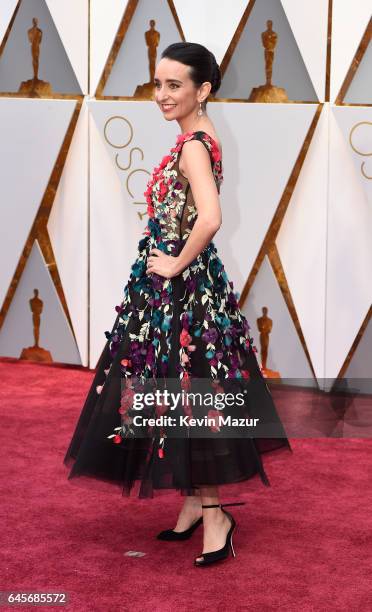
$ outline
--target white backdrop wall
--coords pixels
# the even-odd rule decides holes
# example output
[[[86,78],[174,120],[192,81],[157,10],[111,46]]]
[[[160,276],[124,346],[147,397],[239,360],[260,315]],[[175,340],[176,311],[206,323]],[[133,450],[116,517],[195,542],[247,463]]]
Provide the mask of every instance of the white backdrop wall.
[[[182,38],[207,45],[222,63],[242,17],[248,16],[224,74],[219,94],[224,101],[211,102],[207,108],[223,145],[224,182],[221,193],[223,223],[215,241],[237,293],[242,292],[280,207],[286,206],[274,241],[292,306],[266,252],[243,306],[258,348],[257,319],[266,305],[273,321],[267,366],[288,378],[315,385],[338,376],[363,323],[365,328],[344,375],[372,379],[372,322],[365,322],[372,302],[372,240],[372,44],[365,37],[371,18],[370,0],[333,0],[331,24],[328,19],[328,0],[313,0],[300,8],[296,0],[219,1],[205,0],[174,1],[76,0],[60,3],[55,0],[4,1],[0,17],[0,99],[1,253],[0,290],[3,318],[0,330],[0,355],[19,357],[23,348],[33,344],[32,318],[28,303],[36,286],[44,303],[39,344],[51,352],[55,361],[95,366],[106,340],[103,331],[111,329],[147,219],[143,193],[151,171],[174,144],[180,130],[178,124],[166,122],[154,102],[130,99],[137,85],[149,80],[144,34],[152,17],[161,35],[158,55],[167,44]],[[33,244],[20,278],[14,276],[72,119],[77,100],[82,103],[46,224],[71,323],[62,305],[37,240]],[[273,71],[273,84],[286,88],[291,104],[253,104],[246,101],[252,87],[266,82],[261,35],[269,18],[279,36]],[[52,83],[55,99],[22,99],[17,93],[20,82],[33,76],[27,31],[35,15],[43,32],[39,77]],[[104,100],[94,97],[126,10],[134,11],[103,90]],[[335,103],[362,40],[367,48],[341,105]],[[326,97],[327,56],[330,66],[330,98]],[[332,43],[327,54],[327,31]]]

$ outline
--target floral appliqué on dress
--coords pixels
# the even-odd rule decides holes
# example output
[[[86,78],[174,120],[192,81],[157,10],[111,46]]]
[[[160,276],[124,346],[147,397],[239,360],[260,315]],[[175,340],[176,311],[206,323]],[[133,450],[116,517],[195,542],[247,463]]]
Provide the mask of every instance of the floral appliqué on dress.
[[[194,204],[186,206],[188,188],[179,172],[178,161],[184,142],[194,139],[200,139],[210,154],[212,169],[218,191],[223,180],[221,154],[216,142],[206,133],[200,131],[179,134],[175,145],[154,170],[144,194],[147,202],[148,222],[138,246],[138,255],[131,269],[130,279],[125,287],[123,302],[115,308],[119,316],[116,328],[105,334],[110,343],[110,353],[114,358],[125,335],[129,333],[129,351],[120,362],[124,389],[118,409],[122,424],[109,437],[116,443],[120,443],[128,436],[133,436],[131,409],[135,392],[143,389],[145,384],[167,376],[172,339],[172,321],[174,310],[172,291],[172,279],[167,279],[156,274],[146,274],[147,259],[150,251],[155,247],[172,256],[177,256],[188,238],[197,217],[197,210]],[[233,284],[228,277],[212,240],[181,274],[185,290],[180,317],[179,356],[177,367],[182,388],[187,391],[190,387],[192,376],[198,376],[192,370],[193,352],[202,345],[212,385],[217,392],[221,390],[220,379],[237,378],[249,379],[249,370],[242,368],[245,353],[257,350],[249,333],[250,326],[238,306],[237,295],[233,289]],[[164,413],[164,406],[154,406],[154,417]],[[163,455],[164,438],[160,438],[159,457]],[[190,414],[190,406],[184,405],[185,414]],[[99,385],[96,392],[101,393],[104,385]],[[211,409],[209,416],[213,416],[217,411]]]

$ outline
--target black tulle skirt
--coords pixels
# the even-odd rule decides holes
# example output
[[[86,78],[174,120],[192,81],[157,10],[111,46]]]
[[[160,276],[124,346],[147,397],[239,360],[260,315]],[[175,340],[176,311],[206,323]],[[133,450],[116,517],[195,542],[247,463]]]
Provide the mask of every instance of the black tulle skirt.
[[[127,355],[129,328],[116,354],[112,357],[108,340],[99,359],[94,377],[64,459],[65,465],[70,468],[68,478],[86,476],[119,485],[123,495],[129,495],[137,483],[139,498],[153,497],[156,490],[175,489],[183,495],[194,495],[200,487],[238,483],[258,475],[265,485],[270,485],[262,460],[262,454],[279,449],[292,450],[276,410],[271,394],[259,368],[255,354],[252,350],[247,354],[245,367],[250,371],[251,378],[247,400],[250,415],[257,416],[272,424],[273,437],[254,437],[250,431],[240,431],[237,437],[219,435],[204,437],[169,436],[166,440],[164,456],[159,456],[159,440],[153,437],[141,437],[127,438],[120,444],[114,444],[108,436],[122,423],[119,410],[122,386],[121,360]],[[173,338],[169,364],[168,377],[177,378],[176,364],[179,347],[181,300],[183,289],[182,276],[172,278],[172,288],[174,297]],[[206,361],[196,352],[193,361],[194,373],[202,378],[207,376]],[[104,383],[103,391],[98,395],[96,388]],[[116,330],[119,314],[112,328]]]

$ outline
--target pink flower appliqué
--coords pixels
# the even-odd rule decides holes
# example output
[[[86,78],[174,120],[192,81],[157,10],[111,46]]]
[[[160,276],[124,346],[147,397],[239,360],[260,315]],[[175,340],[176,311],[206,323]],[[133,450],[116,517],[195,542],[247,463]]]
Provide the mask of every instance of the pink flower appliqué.
[[[180,334],[180,345],[184,347],[190,345],[192,338],[186,329],[184,328]]]
[[[216,142],[213,140],[211,140],[212,148],[212,157],[215,163],[221,160],[221,154]]]
[[[191,131],[183,134],[179,134],[177,137],[176,142],[177,145],[182,143],[188,139],[191,139],[193,136],[193,132]]]
[[[191,382],[190,377],[191,379],[189,372],[185,371],[184,370],[183,376],[181,380],[181,386],[183,390],[188,391],[191,389]]]

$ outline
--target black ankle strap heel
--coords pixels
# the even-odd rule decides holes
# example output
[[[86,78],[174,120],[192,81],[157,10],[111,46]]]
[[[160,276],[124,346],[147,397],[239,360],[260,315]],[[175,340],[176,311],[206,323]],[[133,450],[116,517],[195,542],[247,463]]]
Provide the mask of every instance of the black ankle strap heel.
[[[227,534],[225,545],[221,549],[207,553],[202,554],[196,559],[194,561],[195,566],[200,567],[206,566],[225,559],[228,557],[230,548],[233,557],[235,557],[235,553],[232,542],[232,536],[236,527],[236,523],[233,517],[230,513],[223,509],[226,506],[234,506],[243,505],[247,502],[230,502],[232,503],[220,504],[202,505],[202,508],[216,508],[220,507],[224,513],[228,516],[231,522],[231,526]]]
[[[245,505],[246,502],[229,502],[231,503],[220,504],[206,505],[202,505],[202,508],[207,508],[220,507],[222,508],[226,506],[230,506]]]
[[[175,532],[174,530],[170,529],[162,531],[157,535],[157,540],[172,541],[183,541],[189,539],[198,526],[202,524],[203,520],[203,517],[198,518],[189,528],[181,532]]]

